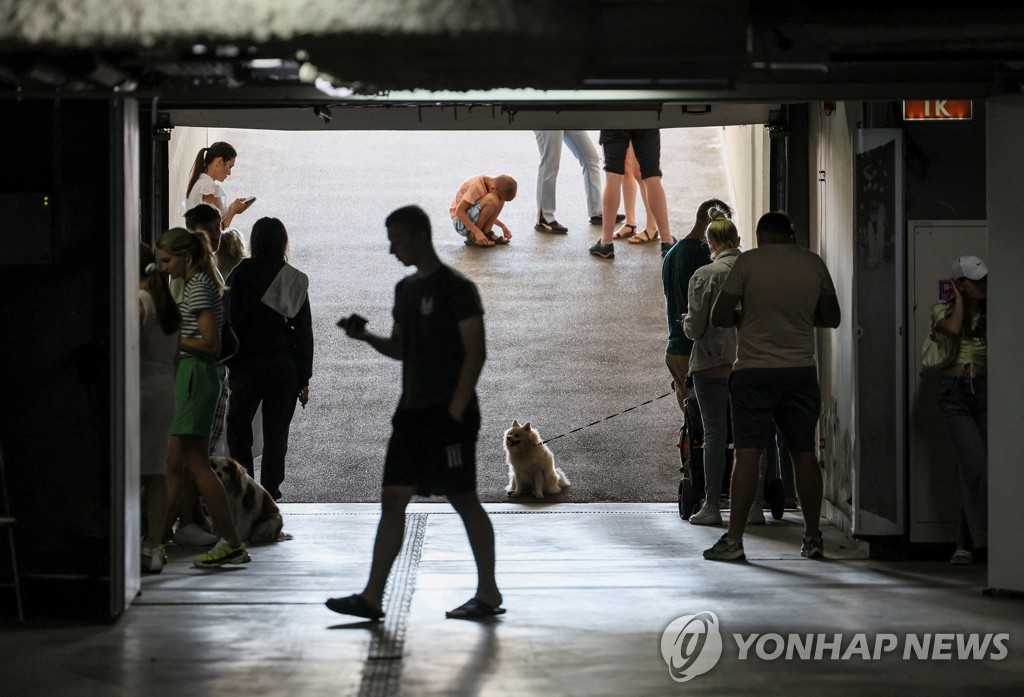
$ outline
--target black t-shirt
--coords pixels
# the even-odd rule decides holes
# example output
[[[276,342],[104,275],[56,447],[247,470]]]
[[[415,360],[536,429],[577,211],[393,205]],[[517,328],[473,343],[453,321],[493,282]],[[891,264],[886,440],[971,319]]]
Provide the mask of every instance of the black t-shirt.
[[[401,330],[403,357],[403,390],[399,408],[409,409],[448,404],[456,389],[465,356],[458,324],[464,320],[485,313],[475,284],[459,272],[444,265],[424,279],[411,274],[396,285],[393,318]]]

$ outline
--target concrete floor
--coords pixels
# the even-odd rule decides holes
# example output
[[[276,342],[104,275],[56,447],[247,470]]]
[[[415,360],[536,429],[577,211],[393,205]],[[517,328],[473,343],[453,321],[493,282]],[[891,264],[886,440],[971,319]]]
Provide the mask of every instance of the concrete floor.
[[[827,562],[799,558],[800,519],[796,514],[748,532],[746,563],[707,563],[699,555],[722,531],[681,522],[674,502],[679,475],[675,438],[680,416],[672,398],[663,399],[551,444],[574,486],[554,504],[506,503],[501,433],[514,418],[531,419],[547,438],[667,392],[663,306],[656,246],[621,245],[612,264],[586,255],[597,231],[586,225],[581,186],[572,156],[563,155],[558,218],[572,230],[562,238],[532,232],[536,150],[531,133],[459,136],[477,145],[463,171],[444,163],[445,139],[348,133],[302,146],[288,134],[217,132],[240,148],[240,162],[227,186],[228,194],[258,194],[260,215],[280,216],[291,232],[294,263],[312,276],[318,347],[312,402],[295,416],[283,512],[291,541],[254,548],[252,565],[205,572],[189,566],[196,550],[170,549],[171,563],[161,575],[143,578],[143,593],[115,625],[97,625],[30,618],[22,627],[0,614],[0,697],[51,695],[84,697],[143,696],[545,695],[806,694],[1021,694],[1024,603],[983,595],[984,567],[952,567],[946,562],[869,562],[864,546],[826,528]],[[473,562],[459,521],[446,504],[423,503],[412,506],[406,545],[393,576],[384,623],[363,623],[328,612],[324,599],[362,589],[378,517],[376,500],[390,414],[397,396],[398,367],[341,338],[332,323],[341,314],[359,310],[379,328],[388,325],[392,286],[405,271],[387,253],[381,222],[388,211],[411,200],[430,206],[443,256],[479,282],[488,312],[489,364],[480,384],[486,419],[478,452],[481,497],[489,501],[497,537],[498,575],[509,614],[488,623],[446,620],[443,613],[473,595]],[[444,212],[458,181],[481,172],[510,171],[520,179],[522,199],[509,212],[516,243],[497,250],[469,250],[445,227]],[[666,133],[665,168],[676,234],[685,234],[697,203],[723,189],[717,133]],[[683,684],[672,679],[662,651],[662,636],[675,619],[703,612],[715,613],[720,623],[688,670],[711,669]],[[769,658],[777,638],[757,638],[745,660],[738,643],[765,634],[839,641],[836,659]],[[956,634],[1008,634],[980,660],[957,658]],[[935,661],[902,656],[909,641],[946,633]],[[410,166],[416,186],[387,186]],[[714,635],[722,637],[722,658],[712,667]],[[304,195],[297,196],[280,181],[302,182]],[[894,649],[870,658],[875,642]],[[323,167],[306,155],[331,153]],[[526,341],[523,325],[539,330]]]
[[[1024,602],[983,594],[984,567],[953,567],[945,562],[879,562],[866,559],[866,549],[829,526],[825,531],[827,561],[809,561],[798,556],[801,523],[797,513],[748,531],[746,564],[702,561],[700,554],[722,531],[681,522],[673,504],[489,504],[497,536],[498,572],[508,614],[487,623],[446,620],[443,612],[473,595],[473,561],[459,521],[446,504],[415,504],[410,510],[406,546],[395,567],[383,622],[371,624],[331,613],[322,604],[327,597],[359,590],[365,578],[378,512],[373,504],[284,504],[285,528],[295,539],[255,548],[251,565],[207,572],[189,566],[195,550],[170,548],[171,562],[161,575],[144,578],[142,596],[116,624],[102,626],[30,619],[22,627],[0,618],[0,696],[15,697],[42,695],[191,697],[395,695],[619,695],[883,694],[1020,695],[1023,666]],[[677,617],[711,611],[720,621],[721,660],[684,684],[672,680],[661,649],[663,633]],[[839,637],[836,659],[828,646],[820,659],[771,658],[777,639],[756,639],[742,661],[736,634],[745,645],[753,634]],[[957,634],[997,635],[981,659],[959,659]],[[938,659],[903,658],[913,636],[939,642]],[[712,665],[706,656],[715,646],[710,634],[694,670]],[[875,645],[892,649],[872,656]]]

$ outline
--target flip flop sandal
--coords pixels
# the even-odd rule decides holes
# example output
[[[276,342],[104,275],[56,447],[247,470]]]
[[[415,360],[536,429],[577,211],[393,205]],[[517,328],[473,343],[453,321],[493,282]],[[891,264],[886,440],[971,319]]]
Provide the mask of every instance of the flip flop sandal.
[[[445,613],[446,618],[455,619],[480,619],[505,614],[506,609],[501,607],[494,607],[483,601],[473,598],[460,606]]]
[[[505,238],[502,236],[493,235],[489,235],[488,238],[496,245],[505,245],[509,244],[510,240]]]
[[[619,240],[632,238],[637,234],[636,230],[637,226],[633,224],[625,224],[617,231],[613,233],[613,239],[617,239]]]
[[[472,235],[468,235],[464,241],[465,246],[488,248],[492,245],[485,245],[478,243],[476,239]]]
[[[325,603],[327,608],[337,613],[373,620],[378,620],[384,617],[385,613],[381,610],[373,608],[361,595],[354,594],[349,596],[340,598],[330,598]]]
[[[658,239],[659,235],[658,231],[649,231],[646,227],[643,231],[629,238],[628,242],[632,244],[640,244],[650,242]]]

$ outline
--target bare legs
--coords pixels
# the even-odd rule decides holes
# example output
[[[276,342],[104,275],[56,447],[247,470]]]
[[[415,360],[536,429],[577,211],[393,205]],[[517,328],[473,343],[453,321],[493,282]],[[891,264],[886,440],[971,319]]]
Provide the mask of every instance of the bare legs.
[[[621,201],[624,175],[606,171],[605,176],[605,187],[602,202],[602,244],[611,244],[613,240],[613,235],[616,215]]]
[[[823,480],[821,470],[816,457],[812,451],[803,453],[792,453],[795,480],[798,496],[803,514],[805,525],[804,535],[808,537],[817,537],[819,530],[819,523],[823,490]]]
[[[491,246],[495,243],[489,238],[493,235],[492,230],[504,205],[504,201],[498,198],[498,196],[492,192],[487,194],[480,199],[481,211],[476,223],[478,228],[482,231],[485,236],[482,240],[478,238],[476,240],[478,246]]]
[[[415,487],[386,486],[382,488],[381,515],[374,544],[371,569],[366,586],[360,595],[375,609],[381,608],[384,590],[391,568],[401,549],[405,528],[405,513],[407,505],[416,491]]]
[[[643,179],[643,184],[646,189],[648,205],[656,223],[662,244],[671,244],[674,240],[671,234],[670,229],[668,210],[666,195],[662,183],[661,176],[654,176]]]
[[[387,580],[394,562],[401,550],[405,529],[405,510],[416,490],[412,487],[387,486],[382,489],[382,511],[374,546],[370,575],[361,595],[373,609],[380,609]],[[497,587],[495,576],[495,560],[493,527],[475,492],[449,495],[450,502],[463,521],[476,562],[478,574],[478,584],[475,598],[497,608],[501,603],[502,597]]]
[[[625,164],[625,175],[623,181],[623,202],[626,218],[626,225],[636,226],[636,194],[639,189],[645,211],[645,229],[653,232],[652,227],[656,225],[648,200],[647,190],[640,173],[639,164],[633,151],[632,144],[627,149]]]
[[[741,540],[745,530],[748,515],[757,495],[757,487],[759,479],[759,462],[762,450],[758,448],[740,448],[735,450],[735,459],[730,488],[730,515],[728,537],[733,540]],[[792,453],[796,485],[805,525],[804,536],[815,537],[819,534],[819,522],[823,484],[820,467],[813,451],[803,453]]]
[[[741,540],[746,527],[747,517],[756,497],[759,464],[762,448],[736,448],[730,487],[730,513],[728,533],[729,538],[735,540]]]
[[[169,453],[167,483],[168,499],[167,513],[162,530],[168,531],[173,523],[182,499],[186,470],[192,475],[198,490],[208,509],[215,525],[221,536],[232,546],[238,546],[241,542],[231,516],[223,486],[210,467],[208,439],[198,436],[178,435],[171,436]]]
[[[662,243],[673,243],[673,239],[670,230],[667,201],[665,193],[660,176],[644,179],[641,184],[641,191],[646,191],[645,205],[649,207],[650,213],[654,218]],[[606,171],[606,179],[603,197],[603,219],[601,244],[609,244],[613,242],[613,233],[616,212],[620,203],[625,175]],[[650,218],[646,223],[650,227]]]
[[[475,492],[467,492],[448,497],[451,504],[462,519],[473,552],[478,574],[478,584],[475,598],[495,607],[501,606],[502,598],[497,586],[495,576],[495,559],[493,527]]]

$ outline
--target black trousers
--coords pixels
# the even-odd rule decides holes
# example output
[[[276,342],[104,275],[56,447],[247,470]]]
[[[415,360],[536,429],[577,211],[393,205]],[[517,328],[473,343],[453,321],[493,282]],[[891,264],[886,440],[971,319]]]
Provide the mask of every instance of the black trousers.
[[[299,390],[296,367],[291,354],[250,357],[233,361],[229,373],[230,394],[227,419],[227,444],[232,457],[245,467],[251,476],[255,476],[252,451],[253,439],[252,422],[257,410],[262,402],[263,449],[260,478],[261,485],[276,498],[280,498],[280,488],[285,476],[285,458],[287,451],[290,423],[293,417]]]

